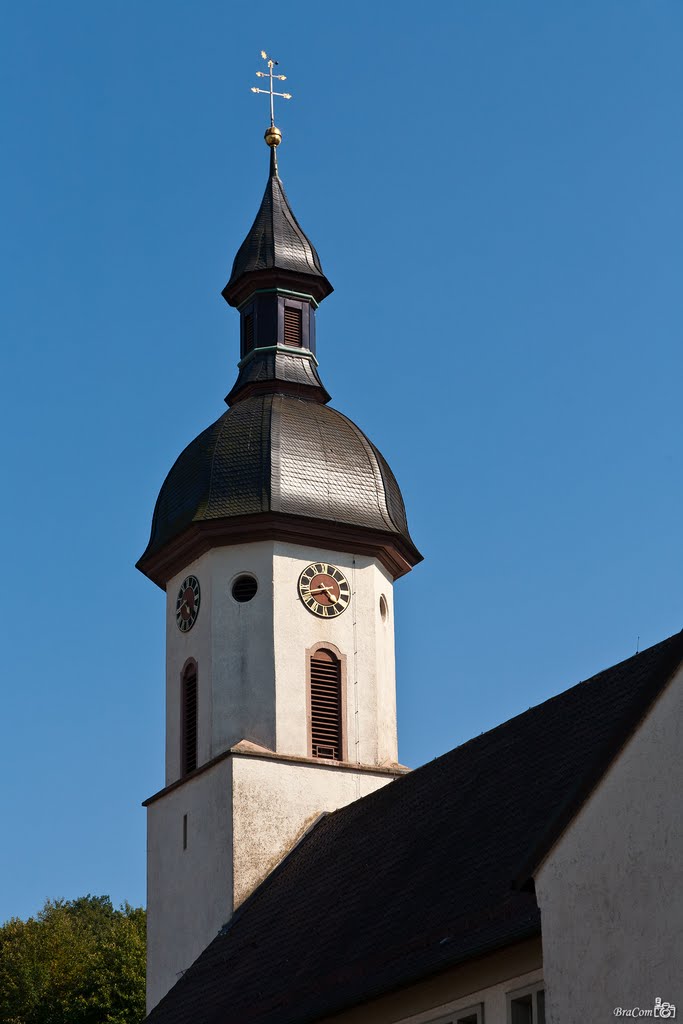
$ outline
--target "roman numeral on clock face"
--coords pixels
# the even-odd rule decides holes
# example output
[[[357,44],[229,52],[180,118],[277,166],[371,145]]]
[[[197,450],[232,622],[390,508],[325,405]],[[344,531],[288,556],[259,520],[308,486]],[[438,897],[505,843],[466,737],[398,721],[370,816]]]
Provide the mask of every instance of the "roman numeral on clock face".
[[[335,618],[347,608],[350,602],[351,594],[349,583],[339,568],[328,563],[318,562],[309,565],[301,572],[298,583],[298,589],[301,600],[311,613],[321,618]]]
[[[176,622],[180,631],[186,633],[192,628],[197,618],[199,611],[201,596],[199,582],[195,576],[188,576],[182,583],[176,599]]]

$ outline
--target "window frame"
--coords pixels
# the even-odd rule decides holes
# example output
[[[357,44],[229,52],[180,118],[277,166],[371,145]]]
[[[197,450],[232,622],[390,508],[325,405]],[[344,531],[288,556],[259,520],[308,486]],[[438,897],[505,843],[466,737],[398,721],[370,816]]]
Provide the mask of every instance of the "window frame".
[[[288,348],[299,350],[303,348],[304,330],[303,303],[294,303],[290,301],[286,301],[283,307],[283,324],[282,343]],[[288,331],[294,325],[296,336],[299,339],[293,342],[287,340]],[[294,322],[288,319],[288,314],[294,315]]]
[[[343,763],[348,759],[347,697],[346,674],[346,656],[333,644],[327,641],[322,641],[315,644],[306,650],[306,704],[307,726],[307,746],[308,756],[314,760],[322,762]],[[340,719],[341,729],[340,758],[323,758],[313,754],[313,728],[311,674],[311,664],[315,654],[318,650],[328,650],[336,657],[340,665]]]
[[[538,1014],[538,994],[542,992],[545,996],[545,985],[542,979],[541,980],[531,983],[521,988],[510,991],[506,993],[506,1016],[507,1024],[511,1024],[512,1020],[512,1001],[531,994],[532,1024],[540,1024]]]
[[[299,352],[303,350],[313,351],[311,334],[313,311],[310,301],[287,294],[279,296],[277,333],[278,343],[291,352]],[[285,329],[286,309],[299,312],[300,318],[300,344],[293,345],[285,342]]]

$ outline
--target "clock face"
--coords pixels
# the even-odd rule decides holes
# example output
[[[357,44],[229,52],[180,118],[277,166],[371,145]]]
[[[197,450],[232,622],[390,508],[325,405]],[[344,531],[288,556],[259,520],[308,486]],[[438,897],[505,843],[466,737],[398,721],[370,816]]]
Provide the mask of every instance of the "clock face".
[[[298,583],[299,594],[303,602],[312,613],[320,617],[332,618],[338,616],[348,607],[350,600],[350,588],[347,580],[340,570],[334,566],[327,563],[315,563],[310,565],[301,573]]]
[[[179,629],[185,633],[191,629],[197,619],[200,603],[200,587],[196,576],[188,576],[183,582],[179,590],[176,602],[176,621]]]

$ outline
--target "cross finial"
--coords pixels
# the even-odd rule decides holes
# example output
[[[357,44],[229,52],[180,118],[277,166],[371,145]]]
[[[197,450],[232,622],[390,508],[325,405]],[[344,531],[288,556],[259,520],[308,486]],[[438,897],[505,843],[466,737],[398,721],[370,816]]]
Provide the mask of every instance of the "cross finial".
[[[276,147],[281,141],[281,133],[274,123],[274,97],[278,96],[287,99],[292,99],[291,94],[283,92],[275,92],[273,86],[275,81],[286,81],[286,76],[279,74],[274,74],[273,68],[279,64],[262,49],[261,56],[266,62],[268,67],[268,72],[256,72],[257,77],[269,79],[269,89],[261,89],[253,86],[251,92],[269,95],[270,107],[270,126],[265,135],[265,140],[270,147]]]

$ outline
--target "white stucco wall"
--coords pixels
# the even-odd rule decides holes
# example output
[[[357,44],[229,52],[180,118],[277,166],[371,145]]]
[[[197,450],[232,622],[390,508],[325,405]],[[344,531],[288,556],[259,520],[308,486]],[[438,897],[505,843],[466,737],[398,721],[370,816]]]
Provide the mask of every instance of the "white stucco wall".
[[[274,667],[272,543],[263,542],[215,549],[210,554],[212,566],[212,693],[213,711],[212,734],[212,757],[217,755],[244,738],[273,749],[276,741]],[[232,596],[232,586],[236,577],[244,573],[254,576],[258,583],[258,590],[251,602],[239,603]]]
[[[396,698],[395,636],[393,590],[393,581],[390,574],[378,563],[372,577],[374,592],[371,598],[371,611],[374,618],[376,631],[375,646],[375,669],[377,684],[377,700],[376,711],[377,715],[378,759],[380,763],[385,759],[392,763],[398,760],[397,712]],[[386,616],[383,620],[380,610],[380,600],[383,596],[386,603]]]
[[[549,1024],[582,1024],[613,1019],[614,1007],[653,1009],[655,997],[677,1004],[679,1016],[683,1008],[683,673],[677,674],[536,873],[536,892],[542,916],[544,970]]]
[[[273,869],[323,811],[332,811],[393,781],[395,776],[387,773],[360,772],[323,763],[301,764],[250,755],[231,754],[154,799],[148,806],[147,908],[148,912],[147,1005],[148,1012],[172,986],[229,919],[233,911]],[[187,848],[183,847],[183,817],[187,814]]]
[[[255,757],[235,757],[233,773],[233,816],[234,828],[233,868],[234,906],[238,906],[282,859],[322,812],[335,810],[393,781],[393,775],[376,774],[335,767],[325,763],[305,765]]]
[[[180,777],[180,709],[181,675],[188,658],[195,658],[198,666],[198,764],[204,763],[244,738],[273,749],[276,743],[273,620],[273,546],[270,541],[212,549],[196,560],[169,582],[167,589],[167,631],[166,784]],[[179,587],[187,575],[195,575],[201,585],[201,604],[196,623],[188,633],[182,633],[176,625],[175,610]],[[250,602],[238,603],[231,594],[233,580],[242,573],[249,573],[258,580],[258,592]]]
[[[228,757],[147,806],[147,1006],[148,1012],[180,977],[228,919],[232,909],[232,763]],[[183,848],[183,816],[187,814],[187,849]]]
[[[307,548],[292,544],[276,543],[273,551],[275,660],[277,707],[277,752],[300,756],[309,756],[306,696],[306,651],[318,643],[330,643],[346,657],[346,744],[348,761],[369,765],[395,763],[397,759],[396,710],[393,623],[393,588],[391,577],[375,559],[327,549]],[[344,613],[333,619],[322,619],[310,613],[299,598],[297,586],[300,573],[308,564],[319,561],[334,564],[345,574],[351,586],[351,603]],[[388,607],[387,623],[382,622],[379,610],[379,594],[384,594]]]
[[[198,763],[202,764],[244,739],[293,756],[309,756],[306,679],[306,651],[317,643],[328,642],[346,656],[346,744],[348,760],[369,765],[396,763],[397,751],[393,598],[393,582],[383,566],[372,558],[318,548],[266,541],[213,549],[203,555],[168,582],[167,595],[166,785],[180,778],[180,700],[182,671],[189,658],[195,658],[198,668]],[[315,560],[336,564],[349,579],[352,595],[349,607],[336,619],[323,619],[311,614],[298,597],[298,579],[303,568]],[[196,575],[201,587],[201,607],[194,627],[185,634],[177,628],[175,616],[176,598],[181,584],[187,575]],[[259,591],[251,601],[239,604],[231,596],[232,582],[243,572],[256,577]],[[379,607],[380,594],[387,600],[387,618],[383,622]]]

